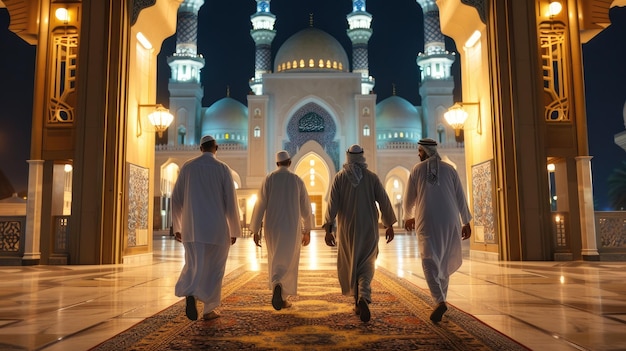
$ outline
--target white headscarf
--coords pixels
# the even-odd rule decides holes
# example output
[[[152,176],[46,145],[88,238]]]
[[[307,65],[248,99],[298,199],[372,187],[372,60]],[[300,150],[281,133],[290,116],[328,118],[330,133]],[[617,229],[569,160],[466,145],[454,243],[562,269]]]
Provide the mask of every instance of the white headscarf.
[[[418,144],[424,151],[429,157],[425,161],[427,165],[426,179],[429,184],[435,185],[439,185],[438,172],[439,174],[439,163],[441,162],[441,158],[437,150],[437,143],[435,140],[428,138],[419,140]]]
[[[347,174],[349,180],[353,186],[353,187],[357,187],[363,177],[363,172],[362,170],[367,168],[366,161],[363,154],[363,150],[360,146],[355,144],[348,149],[346,153],[346,162],[343,167]]]

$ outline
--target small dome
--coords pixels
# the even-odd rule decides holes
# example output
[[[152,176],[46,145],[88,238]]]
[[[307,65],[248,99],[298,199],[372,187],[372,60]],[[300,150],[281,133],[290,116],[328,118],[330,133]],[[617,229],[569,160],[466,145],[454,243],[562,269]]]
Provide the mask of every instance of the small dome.
[[[210,135],[214,137],[218,143],[247,143],[248,115],[247,107],[238,101],[230,97],[226,97],[217,101],[213,104],[205,111],[202,123],[201,136]]]
[[[296,33],[285,41],[276,54],[274,72],[349,72],[349,63],[347,54],[341,44],[333,37],[329,34],[317,28],[310,27]]]
[[[418,141],[422,136],[422,118],[416,107],[406,100],[400,97],[394,95],[378,103],[376,107],[376,130],[379,141]]]

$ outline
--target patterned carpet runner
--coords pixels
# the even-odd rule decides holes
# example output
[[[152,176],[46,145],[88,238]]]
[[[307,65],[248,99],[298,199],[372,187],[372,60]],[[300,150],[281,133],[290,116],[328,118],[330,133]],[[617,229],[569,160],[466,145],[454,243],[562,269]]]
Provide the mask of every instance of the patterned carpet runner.
[[[221,317],[208,321],[189,321],[185,316],[185,299],[94,348],[99,351],[120,350],[301,350],[526,350],[528,349],[451,305],[440,323],[434,324],[428,319],[432,310],[427,293],[410,283],[396,277],[382,269],[377,269],[372,288],[371,320],[364,324],[353,311],[353,298],[341,295],[335,271],[300,271],[298,297],[290,297],[291,307],[277,311],[272,308],[266,272],[235,271],[225,278],[222,305],[219,310]],[[201,315],[203,306],[199,303],[199,310]]]

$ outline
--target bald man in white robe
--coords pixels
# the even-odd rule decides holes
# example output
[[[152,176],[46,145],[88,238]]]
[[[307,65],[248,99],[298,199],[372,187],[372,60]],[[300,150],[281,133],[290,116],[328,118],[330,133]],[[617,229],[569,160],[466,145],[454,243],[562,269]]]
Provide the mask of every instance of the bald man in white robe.
[[[472,218],[458,174],[452,166],[442,161],[437,151],[437,142],[432,139],[423,139],[418,142],[418,153],[422,162],[415,165],[410,174],[403,201],[403,205],[406,230],[415,230],[418,240],[418,246],[425,278],[427,282],[432,297],[436,305],[430,317],[433,322],[438,323],[447,310],[446,299],[450,275],[456,271],[462,265],[462,257],[461,240],[467,240],[471,235],[471,229],[469,223]]]
[[[346,155],[347,161],[336,175],[331,186],[331,190],[325,220],[326,235],[325,240],[328,246],[338,246],[337,253],[337,268],[339,280],[343,295],[355,297],[355,312],[363,322],[369,322],[371,314],[368,306],[371,302],[371,284],[375,271],[375,263],[378,253],[379,229],[379,207],[381,220],[386,230],[387,244],[394,239],[393,224],[397,221],[392,205],[384,188],[377,175],[367,169],[362,147],[355,144],[349,148]],[[332,228],[336,217],[337,223],[337,239],[332,233]]]
[[[183,243],[185,251],[185,263],[175,287],[176,296],[186,296],[186,316],[193,321],[198,318],[196,298],[204,303],[203,319],[208,320],[220,317],[215,310],[220,304],[222,285],[229,248],[241,234],[240,218],[235,188],[230,168],[224,163],[216,159],[215,154],[218,148],[216,141],[210,136],[204,136],[201,140],[202,155],[188,161],[182,166],[172,193],[172,223],[176,238]]]
[[[301,246],[307,246],[310,241],[310,233],[312,221],[312,211],[309,196],[304,183],[300,177],[290,171],[291,158],[287,151],[281,150],[276,155],[276,164],[278,168],[267,176],[263,182],[251,218],[250,229],[254,236],[255,245],[261,246],[261,227],[263,226],[268,257],[269,288],[273,291],[272,305],[277,311],[291,306],[287,298],[297,294],[297,280]]]

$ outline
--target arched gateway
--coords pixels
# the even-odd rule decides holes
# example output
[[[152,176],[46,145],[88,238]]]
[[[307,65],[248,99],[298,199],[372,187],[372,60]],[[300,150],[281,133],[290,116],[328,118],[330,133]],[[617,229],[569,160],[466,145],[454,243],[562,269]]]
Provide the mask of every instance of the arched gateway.
[[[22,242],[22,264],[100,264],[125,262],[152,253],[153,212],[160,204],[161,166],[173,163],[180,167],[188,152],[196,153],[200,127],[192,123],[194,113],[201,113],[199,71],[205,61],[197,51],[194,21],[203,0],[102,1],[2,0],[12,18],[10,29],[37,47],[37,59],[26,229],[16,237]],[[495,242],[471,242],[473,256],[507,260],[598,259],[586,131],[581,44],[587,34],[609,22],[607,0],[562,2],[563,12],[548,15],[548,1],[488,0],[453,0],[447,1],[417,0],[424,13],[425,49],[417,58],[422,74],[420,86],[424,106],[419,107],[427,137],[443,136],[442,150],[464,173],[473,209],[492,209]],[[252,36],[256,46],[255,71],[247,101],[248,133],[223,131],[221,158],[229,163],[239,178],[242,209],[272,166],[275,151],[288,147],[296,160],[295,171],[309,183],[311,193],[324,199],[326,185],[343,162],[345,149],[354,142],[363,145],[369,165],[392,190],[404,169],[409,170],[416,161],[415,137],[407,139],[407,132],[377,129],[375,81],[369,74],[367,53],[373,15],[366,11],[365,1],[354,1],[353,11],[348,16],[348,34],[353,45],[351,62],[333,37],[314,26],[296,34],[280,49],[272,64],[271,51],[276,16],[270,12],[268,0],[257,0],[257,11],[251,16]],[[167,144],[155,147],[155,136],[147,117],[155,108],[156,56],[164,39],[177,31],[180,35],[184,32],[170,61],[173,69],[171,88],[192,97],[184,101],[170,100],[170,110],[180,114],[166,136]],[[443,119],[443,112],[453,104],[453,97],[441,98],[451,90],[449,65],[453,55],[444,49],[442,32],[453,38],[462,51],[463,93],[461,105],[469,114],[464,126],[464,149],[457,147],[453,131]],[[566,223],[556,228],[551,208],[547,163],[555,160],[561,194],[567,194]],[[58,195],[59,165],[72,164],[71,215],[64,217]],[[292,138],[294,129],[313,134],[326,125],[328,114],[337,126],[333,140]],[[475,189],[475,183],[493,190],[491,199]],[[58,9],[66,9],[69,17],[54,17]]]

